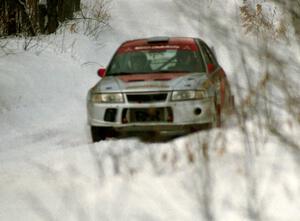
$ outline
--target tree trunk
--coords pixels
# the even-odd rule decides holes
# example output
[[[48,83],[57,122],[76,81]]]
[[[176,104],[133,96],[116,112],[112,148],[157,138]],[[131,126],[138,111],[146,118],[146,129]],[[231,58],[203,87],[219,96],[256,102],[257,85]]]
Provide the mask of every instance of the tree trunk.
[[[64,10],[63,4],[64,6],[64,0],[58,0],[58,19],[60,22],[64,21],[64,15],[63,17],[64,13],[64,11],[63,8]]]
[[[45,33],[46,31],[46,19],[45,19],[47,15],[47,9],[45,5],[39,5],[38,14],[39,20],[38,24],[39,22],[39,30],[41,33]]]
[[[10,0],[12,1],[7,2],[7,11],[8,13],[7,18],[7,22],[6,26],[7,32],[8,35],[12,35],[17,33],[17,24],[16,19],[17,9],[17,5],[15,0]]]
[[[25,0],[23,1],[19,0],[18,2],[17,0],[17,7],[21,13],[21,18],[22,19],[18,20],[18,24],[20,27],[20,31],[17,32],[24,30],[24,32],[33,36],[36,34],[35,31],[32,21],[32,20],[29,14],[29,10],[27,10],[26,2]]]
[[[75,12],[80,10],[80,0],[74,0],[74,3],[75,7],[74,5],[75,9]]]
[[[47,25],[48,33],[54,33],[56,30],[58,26],[58,17],[57,10],[58,0],[50,0],[52,1],[47,1],[47,5],[48,23]]]
[[[65,17],[64,21],[65,19],[69,19],[73,18],[74,6],[74,1],[72,0],[64,0],[64,6],[63,4],[64,10],[64,19]]]
[[[5,3],[4,1],[0,1],[0,36],[4,35],[5,31],[5,24],[4,26],[5,22]]]
[[[38,10],[39,12],[38,7],[38,0],[28,0],[29,14],[32,25],[35,31],[36,29],[37,31],[38,25],[38,13],[39,15]]]
[[[71,19],[73,18],[73,14],[75,5],[74,0],[58,0],[58,13],[59,21],[65,21],[67,19]]]

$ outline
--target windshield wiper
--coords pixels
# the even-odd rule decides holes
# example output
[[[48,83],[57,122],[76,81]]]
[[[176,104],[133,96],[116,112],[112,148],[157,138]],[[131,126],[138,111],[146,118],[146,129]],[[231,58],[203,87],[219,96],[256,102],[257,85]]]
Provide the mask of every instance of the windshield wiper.
[[[127,75],[136,74],[132,72],[116,72],[114,73],[110,73],[109,76],[116,76],[123,75]]]
[[[152,72],[155,73],[183,73],[190,72],[192,71],[182,70],[156,70]]]

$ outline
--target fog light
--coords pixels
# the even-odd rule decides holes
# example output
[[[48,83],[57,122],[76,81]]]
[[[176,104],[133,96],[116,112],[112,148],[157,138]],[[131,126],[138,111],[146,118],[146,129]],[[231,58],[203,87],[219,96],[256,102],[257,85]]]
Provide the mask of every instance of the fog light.
[[[116,121],[117,109],[113,108],[108,108],[108,110],[107,108],[104,116],[104,120],[110,122],[114,122]]]
[[[168,116],[167,117],[167,121],[169,122],[173,122],[174,120],[172,109],[169,107],[167,109]]]
[[[123,124],[127,124],[128,123],[127,114],[127,110],[129,109],[123,109],[122,114],[122,122]]]
[[[195,108],[194,113],[196,115],[200,115],[202,112],[201,108]]]

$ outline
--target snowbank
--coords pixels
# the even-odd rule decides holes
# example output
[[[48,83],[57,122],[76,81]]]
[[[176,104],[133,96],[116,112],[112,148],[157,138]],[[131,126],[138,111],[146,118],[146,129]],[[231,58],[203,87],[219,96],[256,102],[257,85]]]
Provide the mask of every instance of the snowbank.
[[[299,152],[265,130],[260,121],[249,121],[243,134],[238,124],[230,123],[227,128],[201,132],[164,143],[144,143],[136,139],[110,140],[91,144],[86,121],[85,99],[87,91],[98,79],[95,72],[99,66],[107,64],[116,47],[123,41],[127,39],[160,35],[183,36],[199,36],[210,43],[214,43],[217,54],[229,77],[232,82],[237,79],[246,82],[245,75],[239,75],[238,79],[236,70],[242,70],[238,51],[232,48],[241,47],[239,34],[236,17],[238,9],[234,1],[217,1],[191,5],[187,1],[167,0],[116,0],[111,3],[112,20],[110,29],[105,30],[97,42],[79,34],[64,33],[41,38],[32,42],[36,45],[27,51],[22,50],[26,40],[11,38],[5,55],[1,50],[0,64],[0,216],[0,220],[175,220],[247,220],[298,221],[300,205]],[[299,127],[293,122],[283,122],[281,127],[293,142],[298,143]],[[225,30],[216,29],[213,24],[208,22],[211,17],[222,14],[222,18],[216,17],[214,21],[225,25],[232,24],[231,32],[224,37]],[[260,64],[250,52],[246,51],[253,65]]]

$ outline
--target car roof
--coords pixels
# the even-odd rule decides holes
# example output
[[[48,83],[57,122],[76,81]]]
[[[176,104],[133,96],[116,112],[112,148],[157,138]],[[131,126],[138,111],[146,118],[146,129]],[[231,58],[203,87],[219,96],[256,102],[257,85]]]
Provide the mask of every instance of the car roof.
[[[175,49],[190,50],[194,51],[199,50],[196,41],[196,39],[191,37],[165,37],[157,36],[159,37],[155,37],[140,39],[130,40],[125,42],[121,45],[117,51],[117,53],[130,52],[128,51],[146,50],[153,49],[157,50],[162,49],[160,50],[169,49]]]

